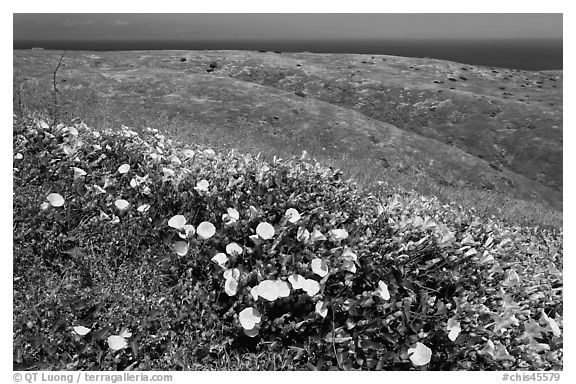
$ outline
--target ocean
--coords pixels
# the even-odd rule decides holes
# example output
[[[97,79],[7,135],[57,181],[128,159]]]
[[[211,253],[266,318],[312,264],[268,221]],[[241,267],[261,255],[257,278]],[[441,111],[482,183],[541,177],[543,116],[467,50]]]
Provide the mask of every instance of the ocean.
[[[241,41],[219,40],[202,41],[184,40],[156,40],[150,41],[138,40],[94,41],[60,40],[46,41],[14,40],[13,49],[30,49],[36,47],[58,50],[108,51],[143,50],[242,50],[288,52],[342,53],[361,54],[380,54],[413,57],[423,57],[460,62],[465,64],[525,70],[563,70],[563,51],[562,40],[527,39],[469,40],[455,40],[292,40],[259,40]]]

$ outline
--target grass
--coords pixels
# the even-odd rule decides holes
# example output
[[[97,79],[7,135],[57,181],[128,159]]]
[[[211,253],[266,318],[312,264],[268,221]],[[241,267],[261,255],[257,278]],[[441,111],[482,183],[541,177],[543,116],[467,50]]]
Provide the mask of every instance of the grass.
[[[87,53],[75,54],[67,59],[59,77],[66,81],[59,84],[62,101],[62,113],[70,119],[78,116],[96,130],[125,125],[155,127],[184,142],[205,144],[225,150],[235,148],[254,155],[260,153],[267,158],[299,156],[304,149],[318,160],[341,169],[347,178],[352,177],[367,189],[378,181],[395,180],[391,184],[405,190],[413,189],[424,195],[438,197],[447,203],[453,202],[519,225],[561,226],[561,193],[536,181],[506,169],[496,170],[488,162],[450,146],[409,133],[382,123],[374,113],[383,109],[374,105],[372,111],[353,107],[361,96],[373,100],[369,92],[354,88],[349,101],[341,101],[330,88],[304,98],[294,95],[287,71],[278,83],[271,80],[282,71],[282,65],[275,69],[265,54],[262,58],[229,55],[218,74],[207,74],[202,68],[202,57],[189,57],[185,67],[178,59],[176,65],[169,55],[147,54],[138,56],[104,55],[94,62]],[[35,54],[18,55],[21,73],[30,79],[21,90],[30,109],[42,108],[50,92],[48,67],[40,67]],[[399,127],[408,124],[414,111],[391,110]],[[249,83],[243,77],[241,68],[248,68],[258,76]],[[504,110],[510,120],[524,113],[511,106]],[[470,126],[462,140],[472,143],[480,142],[470,139],[476,129]],[[333,58],[334,63],[325,70],[333,77],[339,74],[335,68],[339,62]],[[489,87],[485,84],[474,92],[488,96]],[[302,67],[312,71],[319,63],[311,62]],[[294,78],[300,84],[309,74],[303,73]],[[318,77],[310,77],[316,80],[303,83],[317,88]],[[520,151],[538,157],[531,149],[518,147]],[[409,89],[404,89],[396,98],[405,97]],[[476,85],[469,74],[469,79],[466,86]],[[541,135],[540,130],[530,130],[531,134]],[[543,155],[548,159],[556,158],[551,155]],[[425,76],[424,71],[419,71],[418,76]],[[552,150],[555,146],[541,145]],[[555,96],[546,91],[547,98]],[[420,80],[406,80],[411,84]]]

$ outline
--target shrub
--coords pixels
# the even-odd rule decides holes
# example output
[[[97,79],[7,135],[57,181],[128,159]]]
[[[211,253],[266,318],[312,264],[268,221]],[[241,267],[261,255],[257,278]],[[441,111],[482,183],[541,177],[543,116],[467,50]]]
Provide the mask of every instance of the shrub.
[[[234,151],[222,154],[200,146],[186,147],[150,129],[96,132],[82,124],[49,126],[37,116],[16,123],[14,134],[14,368],[34,367],[42,369],[234,369],[244,356],[262,355],[250,369],[275,369],[277,360],[290,369],[437,370],[562,369],[562,232],[510,226],[410,193],[389,195],[384,185],[375,193],[368,193],[340,177],[339,171],[296,159],[266,161]]]

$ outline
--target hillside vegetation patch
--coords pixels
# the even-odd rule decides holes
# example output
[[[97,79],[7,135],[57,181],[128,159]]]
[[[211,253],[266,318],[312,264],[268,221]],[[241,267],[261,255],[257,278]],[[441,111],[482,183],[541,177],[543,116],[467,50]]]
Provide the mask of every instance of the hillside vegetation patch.
[[[171,140],[152,128],[94,131],[76,119],[76,124],[49,126],[40,116],[15,121],[13,139],[14,155],[14,369],[139,370],[217,369],[468,370],[562,369],[563,346],[562,337],[562,231],[510,226],[414,193],[390,194],[383,183],[379,191],[370,194],[341,177],[341,172],[312,161],[276,158],[270,161],[233,151],[223,152]]]

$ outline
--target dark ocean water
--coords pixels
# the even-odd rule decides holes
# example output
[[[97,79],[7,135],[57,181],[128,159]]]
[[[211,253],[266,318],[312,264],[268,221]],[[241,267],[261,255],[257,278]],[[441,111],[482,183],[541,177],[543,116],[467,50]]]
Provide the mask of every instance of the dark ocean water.
[[[286,40],[264,41],[132,41],[125,40],[111,41],[14,41],[13,45],[14,49],[29,49],[35,47],[41,47],[45,49],[99,51],[152,50],[251,50],[256,51],[261,50],[283,52],[349,53],[379,54],[414,57],[426,57],[454,61],[467,64],[527,70],[559,70],[563,68],[563,59],[562,40],[507,40],[364,40],[330,41],[322,40],[290,41]]]

